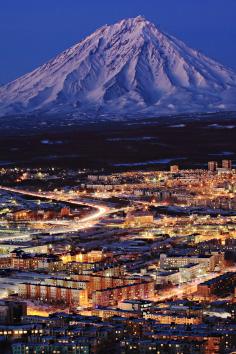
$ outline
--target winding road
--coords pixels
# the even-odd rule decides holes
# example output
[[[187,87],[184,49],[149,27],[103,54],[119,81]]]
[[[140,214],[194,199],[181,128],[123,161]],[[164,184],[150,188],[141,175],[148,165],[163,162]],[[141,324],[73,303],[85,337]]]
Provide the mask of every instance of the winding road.
[[[24,196],[28,196],[36,198],[51,200],[58,202],[65,202],[73,206],[83,206],[92,208],[95,211],[91,214],[83,217],[78,220],[71,221],[68,227],[62,228],[62,226],[50,231],[50,234],[58,234],[68,232],[74,232],[83,229],[88,228],[93,226],[102,218],[119,210],[117,209],[112,209],[107,206],[102,205],[95,203],[90,202],[92,201],[77,200],[71,199],[64,195],[58,197],[57,193],[51,192],[47,193],[39,192],[33,192],[25,190],[13,188],[2,186],[0,186],[0,190],[6,191],[7,192],[16,193]]]

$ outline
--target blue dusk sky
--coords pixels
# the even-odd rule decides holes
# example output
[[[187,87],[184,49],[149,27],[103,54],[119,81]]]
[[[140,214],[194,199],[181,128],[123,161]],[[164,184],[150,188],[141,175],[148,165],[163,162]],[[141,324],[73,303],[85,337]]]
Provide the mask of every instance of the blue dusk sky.
[[[177,37],[190,46],[199,50],[236,71],[236,0],[0,0],[0,32],[1,44],[0,67],[0,83],[6,83],[30,71],[79,41],[102,25],[111,24],[125,18],[142,15],[159,26],[163,30]]]

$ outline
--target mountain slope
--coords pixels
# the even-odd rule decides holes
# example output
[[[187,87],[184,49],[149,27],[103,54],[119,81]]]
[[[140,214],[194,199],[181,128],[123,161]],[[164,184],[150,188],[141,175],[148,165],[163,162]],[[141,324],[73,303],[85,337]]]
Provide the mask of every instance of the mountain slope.
[[[0,115],[41,110],[53,113],[64,112],[92,112],[98,114],[108,113],[117,114],[165,114],[193,112],[207,112],[223,110],[236,110],[236,74],[229,69],[188,47],[181,41],[160,31],[154,24],[140,17],[125,20],[110,26],[104,26],[82,41],[32,72],[0,88]]]

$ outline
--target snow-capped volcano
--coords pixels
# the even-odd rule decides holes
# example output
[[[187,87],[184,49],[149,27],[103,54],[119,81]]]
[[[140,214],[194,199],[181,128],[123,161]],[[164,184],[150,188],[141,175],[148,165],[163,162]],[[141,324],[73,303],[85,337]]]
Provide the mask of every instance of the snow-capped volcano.
[[[223,110],[236,110],[236,75],[233,71],[210,59],[195,50],[191,49],[181,41],[159,30],[154,24],[140,17],[123,20],[111,26],[106,25],[98,30],[88,37],[32,72],[0,88],[0,113],[3,115],[40,110],[54,113],[59,112],[88,112],[121,114],[136,113],[161,115],[165,114],[193,112],[209,112]]]

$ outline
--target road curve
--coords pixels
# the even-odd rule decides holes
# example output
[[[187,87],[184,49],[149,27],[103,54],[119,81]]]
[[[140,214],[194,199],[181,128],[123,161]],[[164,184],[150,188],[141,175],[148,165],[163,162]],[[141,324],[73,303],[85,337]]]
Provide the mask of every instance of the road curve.
[[[65,202],[70,204],[74,206],[86,206],[95,209],[94,213],[91,214],[80,219],[76,222],[71,222],[74,226],[71,230],[72,231],[75,231],[87,226],[89,227],[93,226],[96,222],[110,213],[115,211],[110,209],[110,208],[106,206],[80,200],[78,201],[56,196],[53,192],[45,194],[43,193],[37,192],[33,192],[25,190],[14,188],[2,186],[0,186],[0,190],[3,190],[9,192],[16,193],[22,195],[34,197],[44,199],[57,201],[55,202]],[[67,228],[66,230],[62,230],[61,232],[70,231]],[[84,225],[88,223],[91,223],[91,225]],[[58,231],[54,233],[57,233],[61,231]]]

